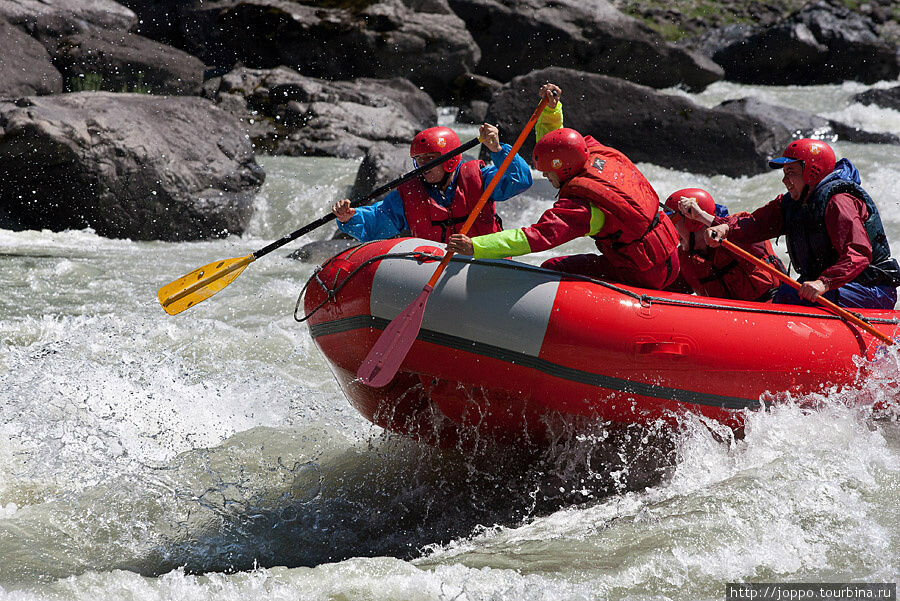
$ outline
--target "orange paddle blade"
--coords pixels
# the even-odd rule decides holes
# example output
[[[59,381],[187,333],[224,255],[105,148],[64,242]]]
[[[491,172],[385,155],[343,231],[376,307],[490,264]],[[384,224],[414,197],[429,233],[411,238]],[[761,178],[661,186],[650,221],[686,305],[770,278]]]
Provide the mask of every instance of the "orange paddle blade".
[[[159,289],[158,298],[161,305],[166,312],[171,315],[177,314],[216,294],[233,281],[249,264],[255,260],[255,256],[252,254],[247,256],[221,260],[209,264],[197,269]]]

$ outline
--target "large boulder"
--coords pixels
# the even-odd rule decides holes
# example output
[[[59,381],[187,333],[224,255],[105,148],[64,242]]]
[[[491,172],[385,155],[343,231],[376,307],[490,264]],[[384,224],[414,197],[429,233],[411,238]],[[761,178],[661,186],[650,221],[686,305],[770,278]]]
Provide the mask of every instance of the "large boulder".
[[[381,186],[400,177],[415,168],[411,158],[408,144],[400,145],[394,145],[383,143],[373,145],[369,148],[358,169],[356,178],[349,197],[353,200],[362,198],[374,190],[377,186]]]
[[[854,80],[866,83],[896,79],[900,72],[897,49],[879,38],[875,24],[870,18],[838,4],[819,1],[770,27],[746,29],[746,35],[740,36],[738,27],[731,27],[724,36],[717,33],[711,33],[698,43],[724,70],[726,79],[745,83],[775,85],[800,85],[837,83],[847,80]]]
[[[11,97],[60,93],[63,87],[62,76],[52,64],[48,53],[40,43],[20,29],[0,19],[0,97]]]
[[[61,37],[53,51],[53,62],[63,75],[69,91],[78,91],[85,88],[78,85],[87,76],[94,76],[98,89],[108,91],[142,91],[148,93],[178,95],[199,95],[201,88],[205,66],[203,62],[185,52],[138,35],[121,31],[99,30]]]
[[[303,76],[291,69],[281,67],[270,70],[239,68],[223,76],[209,92],[218,105],[238,117],[246,126],[257,151],[275,154],[333,156],[348,158],[362,157],[373,143],[407,144],[419,130],[437,123],[437,109],[429,96],[405,79],[380,80],[363,78],[352,81],[327,81]]]
[[[284,0],[228,0],[149,3],[145,0],[129,0],[129,5],[152,21],[137,31],[163,38],[204,60],[209,65],[231,68],[239,63],[250,68],[269,69],[284,65],[308,76],[327,79],[379,78],[406,77],[435,97],[446,98],[451,95],[452,83],[459,75],[472,70],[482,54],[464,24],[449,8],[445,0],[406,2],[399,0],[372,0],[319,3],[303,3]],[[163,21],[177,23],[176,27],[163,27]]]
[[[657,88],[683,85],[692,89],[701,89],[722,77],[722,70],[708,58],[665,42],[661,37],[635,19],[621,13],[605,0],[557,0],[548,3],[542,0],[449,0],[451,8],[462,18],[482,50],[482,57],[475,71],[506,83],[513,77],[550,65],[564,66],[580,70],[610,75]]]
[[[624,152],[630,159],[690,172],[733,176],[752,175],[766,171],[766,160],[783,150],[780,136],[771,128],[751,118],[722,110],[704,108],[681,96],[662,94],[648,87],[605,76],[558,68],[549,68],[516,78],[495,95],[487,119],[500,125],[502,139],[514,139],[527,118],[534,110],[540,85],[549,80],[561,86],[566,125]],[[529,136],[520,153],[530,162],[535,136]]]
[[[147,95],[85,92],[52,96],[28,97],[0,104],[0,204],[7,210],[7,218],[20,228],[56,230],[92,228],[100,235],[117,238],[177,240],[199,239],[242,233],[252,213],[252,200],[265,178],[261,168],[256,164],[250,145],[237,121],[205,99],[194,97],[159,97]]]
[[[480,124],[484,122],[491,97],[502,87],[502,83],[484,76],[468,73],[458,77],[454,84],[454,95],[459,101],[456,119],[458,123]]]
[[[185,36],[195,28],[188,20],[188,12],[202,5],[200,0],[118,0],[119,4],[125,6],[136,14],[138,21],[130,31],[168,45],[187,50],[191,43]],[[213,0],[210,4],[219,4],[218,0]]]
[[[792,108],[770,104],[754,98],[744,98],[742,99],[725,101],[716,107],[734,114],[746,116],[777,133],[781,144],[786,147],[789,142],[798,138],[807,137],[833,141],[838,139],[855,143],[900,144],[900,137],[890,133],[872,132],[861,130],[851,125]]]
[[[895,110],[900,112],[900,85],[885,89],[871,89],[853,96],[853,101],[866,105],[874,105]]]
[[[41,39],[54,39],[63,35],[83,32],[98,29],[125,31],[131,29],[137,22],[137,17],[133,11],[112,0],[1,0],[0,5],[0,17],[11,23],[22,27],[32,35]]]

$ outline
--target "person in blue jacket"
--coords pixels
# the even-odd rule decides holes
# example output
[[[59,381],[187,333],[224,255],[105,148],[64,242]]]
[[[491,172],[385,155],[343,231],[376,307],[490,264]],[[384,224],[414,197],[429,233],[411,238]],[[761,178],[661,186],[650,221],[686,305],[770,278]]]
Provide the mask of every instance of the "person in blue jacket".
[[[499,166],[511,150],[510,145],[499,143],[499,133],[495,126],[485,123],[480,127],[479,136],[483,144],[491,153],[491,165],[478,160],[463,163],[460,156],[450,159],[403,184],[372,205],[355,208],[351,207],[349,198],[340,200],[332,207],[340,230],[361,241],[367,241],[390,238],[409,230],[412,236],[445,243],[450,235],[459,232],[484,190],[496,174]],[[502,230],[501,222],[495,211],[494,202],[506,200],[528,189],[533,183],[530,167],[520,156],[516,155],[470,229],[471,235],[480,235]],[[445,127],[434,127],[419,132],[410,145],[410,155],[417,166],[424,164],[458,147],[461,143],[455,132]]]

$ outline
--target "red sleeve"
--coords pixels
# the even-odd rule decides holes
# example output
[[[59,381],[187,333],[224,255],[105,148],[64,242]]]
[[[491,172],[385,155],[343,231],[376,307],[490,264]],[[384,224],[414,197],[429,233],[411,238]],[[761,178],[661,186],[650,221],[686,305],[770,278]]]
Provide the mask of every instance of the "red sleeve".
[[[872,248],[863,223],[868,217],[868,210],[863,201],[849,194],[843,193],[832,196],[825,210],[825,224],[830,239],[839,256],[837,262],[823,271],[820,278],[829,290],[836,289],[853,280],[872,262]]]
[[[728,224],[729,230],[728,239],[736,243],[753,243],[760,242],[777,237],[782,233],[783,225],[783,218],[781,206],[781,196],[775,199],[751,213],[740,213],[726,217],[716,217],[713,221],[713,225],[718,225],[724,223]]]
[[[588,234],[590,230],[591,212],[588,203],[560,197],[551,208],[544,212],[536,223],[523,229],[532,252],[540,252],[563,244],[571,240]]]

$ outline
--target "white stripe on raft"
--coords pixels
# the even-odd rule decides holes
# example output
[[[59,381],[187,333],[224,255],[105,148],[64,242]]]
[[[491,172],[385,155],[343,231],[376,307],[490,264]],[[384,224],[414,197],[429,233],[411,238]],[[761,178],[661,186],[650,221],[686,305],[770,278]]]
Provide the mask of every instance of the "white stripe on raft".
[[[467,264],[452,262],[436,285],[427,305],[422,328],[455,336],[537,357],[540,352],[560,281],[560,276],[549,272],[545,275],[522,271],[491,268],[488,264],[500,261],[490,261],[485,264]],[[420,293],[437,266],[438,262],[394,261],[381,261],[374,278],[370,300],[371,314],[391,321]],[[390,253],[412,252],[423,247],[443,248],[442,244],[419,239],[406,239],[391,248]]]

